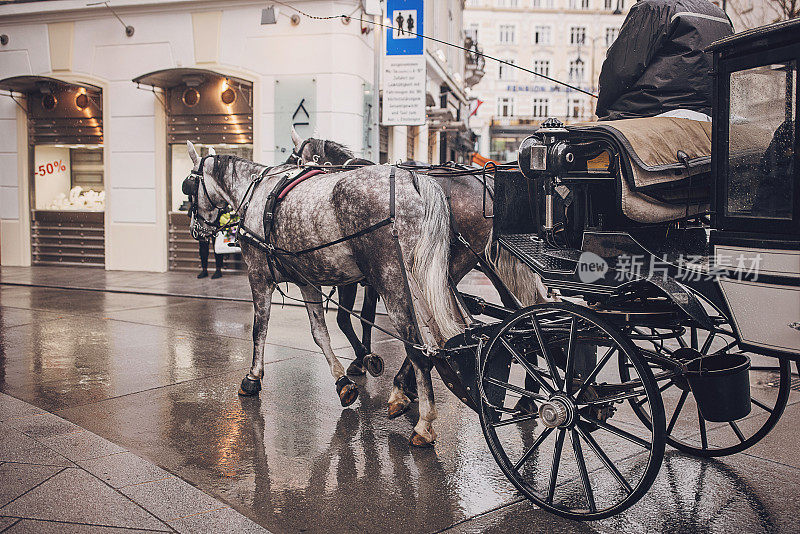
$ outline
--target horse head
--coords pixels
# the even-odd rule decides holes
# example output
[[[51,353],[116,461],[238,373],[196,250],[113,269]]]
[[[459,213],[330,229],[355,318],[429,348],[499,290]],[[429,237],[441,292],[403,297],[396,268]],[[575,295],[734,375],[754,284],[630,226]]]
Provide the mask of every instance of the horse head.
[[[201,158],[197,153],[192,143],[187,141],[189,155],[193,163],[193,167],[189,175],[183,181],[182,190],[189,198],[190,231],[193,238],[199,240],[206,240],[215,234],[220,227],[219,220],[227,206],[227,201],[218,182],[222,177],[215,175],[216,161],[217,157],[212,148],[207,156]]]
[[[355,160],[357,157],[350,149],[343,145],[334,141],[316,138],[316,129],[311,138],[305,140],[292,128],[291,135],[295,148],[288,162],[302,164],[309,162],[321,165],[342,165],[351,160]]]

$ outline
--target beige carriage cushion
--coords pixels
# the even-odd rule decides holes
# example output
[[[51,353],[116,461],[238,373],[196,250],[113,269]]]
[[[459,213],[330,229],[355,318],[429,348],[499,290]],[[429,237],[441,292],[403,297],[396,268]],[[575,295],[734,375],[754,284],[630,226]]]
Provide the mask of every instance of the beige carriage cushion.
[[[640,223],[654,224],[676,220],[687,216],[687,210],[686,204],[672,204],[663,202],[645,194],[632,190],[627,180],[621,181],[621,206],[623,214],[630,219]],[[708,212],[710,207],[708,203],[691,203],[688,212],[688,216]]]
[[[693,175],[710,171],[711,139],[711,123],[671,117],[651,117],[649,118],[625,119],[604,123],[607,127],[620,133],[627,143],[623,143],[629,150],[635,188],[646,187],[681,180]],[[689,159],[690,172],[687,171],[682,161],[677,156],[678,151],[685,152]]]

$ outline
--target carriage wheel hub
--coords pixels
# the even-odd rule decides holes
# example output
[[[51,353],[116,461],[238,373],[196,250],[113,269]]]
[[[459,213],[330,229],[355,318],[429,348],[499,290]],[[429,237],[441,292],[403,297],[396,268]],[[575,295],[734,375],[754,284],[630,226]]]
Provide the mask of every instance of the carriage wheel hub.
[[[549,428],[554,428],[571,424],[574,418],[574,408],[571,402],[566,399],[558,397],[553,397],[548,401],[541,404],[539,410],[540,419],[545,426]]]

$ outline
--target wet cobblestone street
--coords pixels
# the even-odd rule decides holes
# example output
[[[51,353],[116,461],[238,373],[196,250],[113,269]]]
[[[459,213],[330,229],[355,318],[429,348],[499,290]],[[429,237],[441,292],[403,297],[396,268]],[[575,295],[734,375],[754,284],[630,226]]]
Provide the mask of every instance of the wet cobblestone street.
[[[438,441],[433,449],[411,449],[407,441],[417,417],[416,405],[397,420],[386,419],[386,404],[392,377],[404,357],[402,344],[377,331],[373,336],[373,349],[386,360],[386,373],[378,378],[360,377],[360,398],[351,408],[341,408],[326,362],[311,337],[304,307],[274,305],[269,329],[265,376],[260,397],[240,398],[236,389],[250,365],[252,312],[245,277],[224,276],[220,285],[185,274],[119,273],[62,269],[3,268],[0,272],[0,391],[58,416],[142,458],[218,500],[272,532],[605,532],[799,532],[800,524],[795,509],[800,496],[800,458],[796,452],[800,437],[800,393],[793,390],[784,416],[767,438],[746,452],[716,460],[695,459],[670,448],[655,484],[640,502],[618,517],[590,523],[569,521],[539,510],[521,497],[498,469],[484,440],[477,415],[455,398],[435,374]],[[326,316],[334,349],[346,366],[353,354],[331,311]],[[637,450],[620,445],[620,456],[635,456]],[[473,277],[465,283],[481,289],[482,281]],[[0,530],[4,529],[4,510],[0,501]],[[386,315],[378,315],[379,324],[389,327]]]

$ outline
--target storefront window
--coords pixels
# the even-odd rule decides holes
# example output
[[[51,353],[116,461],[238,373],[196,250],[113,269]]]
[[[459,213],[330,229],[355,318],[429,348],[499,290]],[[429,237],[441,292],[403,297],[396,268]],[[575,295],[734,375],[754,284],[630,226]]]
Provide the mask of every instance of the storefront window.
[[[171,158],[171,211],[186,211],[188,207],[188,199],[182,192],[181,186],[183,181],[193,168],[193,164],[189,156],[186,143],[170,144]],[[210,148],[214,148],[217,155],[232,155],[252,160],[253,144],[204,144],[194,143],[195,150],[202,157],[208,155]]]
[[[101,145],[36,145],[34,149],[34,175],[35,209],[46,210],[104,211],[105,199],[103,163],[103,150]]]

